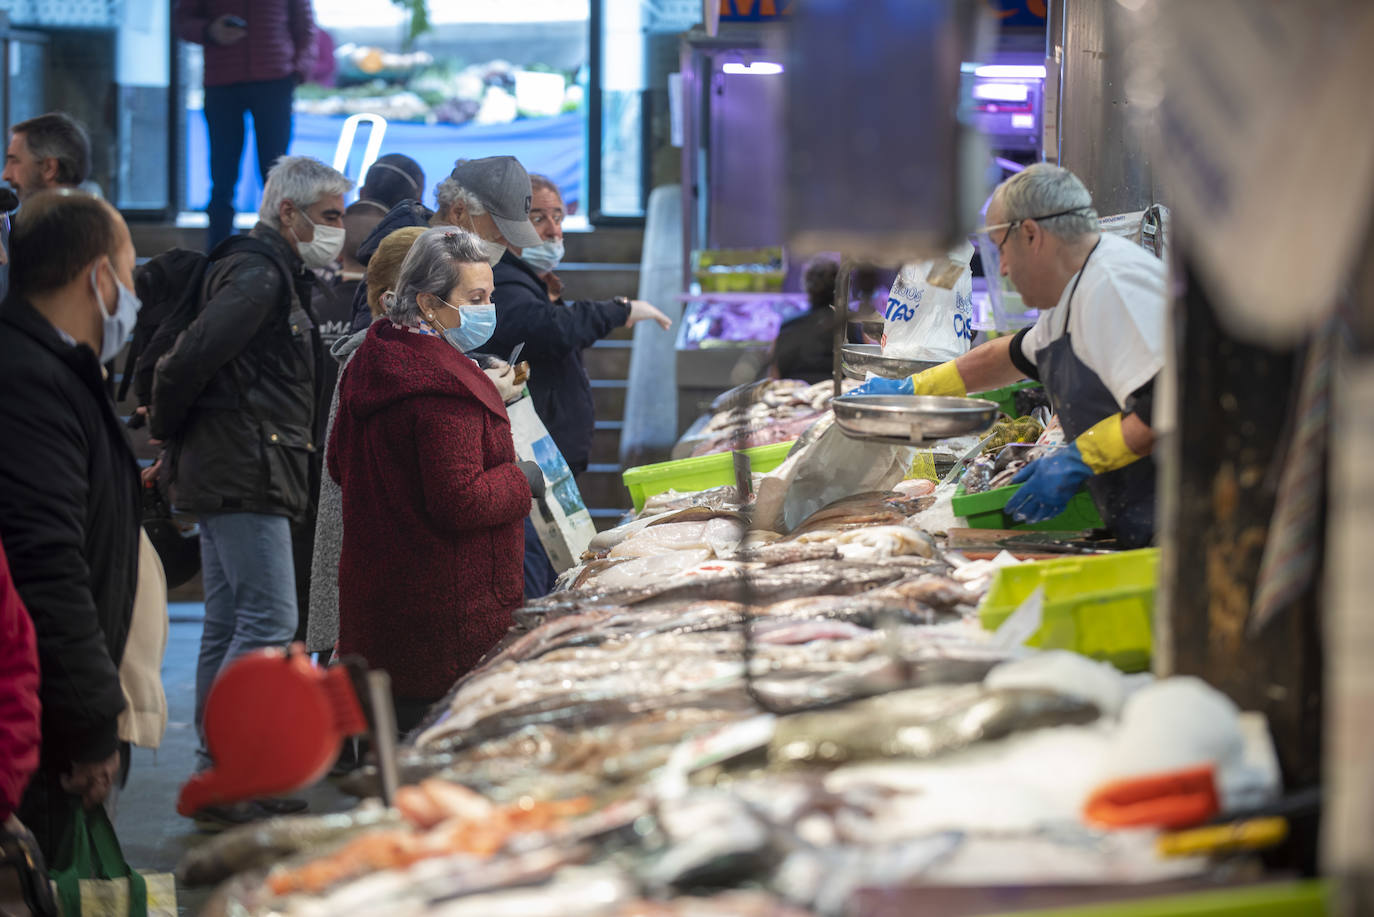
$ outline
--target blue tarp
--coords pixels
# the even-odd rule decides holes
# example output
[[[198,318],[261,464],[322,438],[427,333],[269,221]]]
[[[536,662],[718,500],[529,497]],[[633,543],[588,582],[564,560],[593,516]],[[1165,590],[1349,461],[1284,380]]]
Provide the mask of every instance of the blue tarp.
[[[584,148],[584,117],[576,112],[549,118],[521,120],[502,125],[430,125],[402,122],[389,122],[380,153],[402,153],[418,160],[426,174],[425,203],[434,206],[434,188],[451,171],[455,159],[505,155],[515,156],[529,171],[546,174],[559,186],[567,205],[581,200]],[[187,203],[193,209],[203,209],[209,198],[210,188],[207,129],[202,112],[192,110],[187,118]],[[309,155],[331,164],[345,118],[299,114],[295,114],[290,154]],[[236,194],[236,209],[241,212],[256,212],[260,200],[261,184],[258,174],[255,141],[249,131]],[[367,140],[369,127],[361,124],[354,145],[354,154],[346,173],[356,180],[359,160]]]

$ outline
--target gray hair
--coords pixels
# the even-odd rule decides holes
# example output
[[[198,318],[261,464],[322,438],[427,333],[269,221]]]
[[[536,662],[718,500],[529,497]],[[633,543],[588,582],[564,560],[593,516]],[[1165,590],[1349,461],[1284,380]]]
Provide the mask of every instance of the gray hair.
[[[417,295],[427,292],[443,300],[459,281],[460,264],[488,263],[477,236],[470,232],[451,226],[429,228],[418,236],[401,265],[395,289],[384,294],[383,301],[387,316],[396,323],[412,327],[417,326],[422,315]]]
[[[13,125],[10,130],[14,134],[23,135],[31,153],[38,161],[54,158],[57,164],[55,183],[60,186],[78,187],[89,178],[91,157],[89,140],[85,127],[64,112],[50,112]]]
[[[463,187],[456,179],[451,176],[442,181],[436,188],[437,212],[446,216],[451,207],[457,203],[463,204],[468,213],[474,216],[478,216],[487,213],[486,209],[476,194]]]
[[[268,174],[259,210],[259,219],[273,229],[280,229],[279,209],[282,201],[289,201],[302,209],[310,207],[327,195],[337,194],[341,195],[352,189],[353,182],[335,169],[314,158],[305,156],[283,156],[277,160]]]
[[[1004,181],[996,190],[995,196],[1001,203],[1003,221],[1033,219],[1049,233],[1068,241],[1099,230],[1098,217],[1090,194],[1079,178],[1067,169],[1048,163],[1035,163]],[[1075,211],[1049,219],[1039,219],[1050,214],[1060,214],[1065,211]]]

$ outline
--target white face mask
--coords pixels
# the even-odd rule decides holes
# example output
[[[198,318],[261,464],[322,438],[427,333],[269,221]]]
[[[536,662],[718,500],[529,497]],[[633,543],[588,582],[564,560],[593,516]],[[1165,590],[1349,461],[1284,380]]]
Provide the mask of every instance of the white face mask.
[[[298,211],[300,215],[313,229],[312,241],[304,242],[297,237],[297,252],[307,267],[315,269],[322,269],[330,266],[337,260],[343,248],[346,232],[343,228],[313,223],[303,211]],[[296,235],[293,228],[292,235]]]
[[[115,278],[117,293],[116,309],[113,315],[108,313],[98,285],[99,266],[92,271],[91,282],[102,322],[102,339],[99,357],[100,363],[104,364],[114,359],[134,329],[141,303],[137,296]]]
[[[521,256],[537,273],[546,273],[552,271],[557,267],[565,253],[564,243],[561,239],[545,240],[540,245],[523,249]]]
[[[486,240],[476,228],[474,221],[469,216],[470,230],[477,237],[485,255],[489,266],[494,268],[504,256],[507,250],[506,246],[502,243]]]

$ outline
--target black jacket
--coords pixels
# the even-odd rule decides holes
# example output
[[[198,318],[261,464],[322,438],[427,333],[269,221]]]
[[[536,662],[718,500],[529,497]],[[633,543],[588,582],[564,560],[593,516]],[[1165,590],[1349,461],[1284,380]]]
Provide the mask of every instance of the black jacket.
[[[316,371],[318,328],[309,307],[313,277],[280,233],[260,223],[252,231],[253,237],[274,247],[292,272],[290,284],[277,263],[255,252],[234,253],[212,264],[206,276],[206,294],[201,312],[156,365],[150,414],[151,435],[172,442],[173,493],[177,507],[192,512],[258,512],[304,520],[315,497],[310,488],[310,460],[318,446],[314,430],[317,401]]]
[[[595,417],[594,401],[580,352],[627,322],[630,307],[609,301],[550,302],[546,284],[526,263],[508,251],[493,269],[497,326],[491,341],[480,350],[506,359],[518,343],[524,343],[521,359],[530,361],[529,389],[537,413],[575,475],[585,471],[589,460]]]
[[[426,206],[413,200],[406,200],[399,203],[389,211],[360,245],[355,258],[366,267],[382,241],[394,231],[404,228],[418,226],[428,227],[434,215]],[[365,281],[354,291],[352,333],[367,330],[373,319],[367,300],[367,291]]]
[[[140,517],[139,472],[126,435],[107,394],[96,355],[88,346],[67,344],[52,325],[26,301],[11,298],[0,310],[0,511],[0,534],[16,586],[35,624],[41,669],[42,751],[45,767],[62,772],[72,763],[104,760],[117,749],[116,720],[124,705],[117,669],[127,638],[136,586]]]

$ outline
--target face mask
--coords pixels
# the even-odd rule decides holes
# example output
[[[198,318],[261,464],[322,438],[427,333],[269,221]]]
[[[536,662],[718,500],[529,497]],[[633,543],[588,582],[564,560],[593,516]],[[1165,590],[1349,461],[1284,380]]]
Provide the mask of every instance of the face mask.
[[[501,243],[489,241],[483,238],[477,230],[473,221],[469,218],[471,232],[477,237],[485,255],[489,266],[494,268],[501,260],[507,251],[506,246]]]
[[[98,284],[99,266],[92,271],[91,282],[102,321],[102,341],[100,350],[99,361],[104,364],[115,358],[133,330],[141,307],[141,302],[135,294],[120,283],[116,277],[117,300],[115,313],[111,315],[107,312]]]
[[[301,217],[312,226],[314,233],[311,241],[302,243],[297,236],[297,247],[298,253],[305,265],[310,268],[320,269],[328,267],[334,263],[342,251],[346,233],[342,227],[314,224],[304,212],[300,212]]]
[[[444,305],[459,312],[461,324],[457,327],[442,330],[442,337],[461,353],[467,353],[476,349],[491,339],[496,327],[496,312],[494,304],[469,305],[455,306],[441,299]]]
[[[523,249],[521,256],[535,271],[542,274],[552,271],[557,267],[565,253],[564,242],[560,239],[543,241],[540,245]]]

